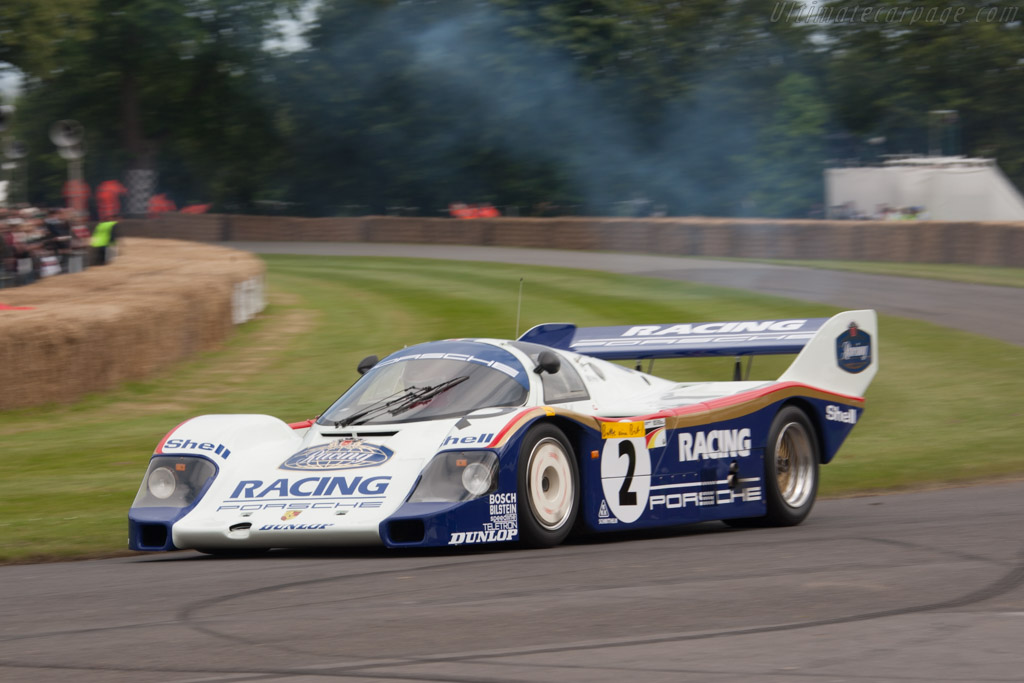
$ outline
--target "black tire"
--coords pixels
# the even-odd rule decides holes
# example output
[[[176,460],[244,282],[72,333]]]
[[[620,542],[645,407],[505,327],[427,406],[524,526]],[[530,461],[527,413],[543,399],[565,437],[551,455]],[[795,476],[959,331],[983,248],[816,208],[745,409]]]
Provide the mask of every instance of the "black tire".
[[[819,479],[820,450],[816,433],[807,415],[800,409],[794,406],[786,406],[780,410],[773,420],[765,446],[764,456],[766,515],[760,518],[744,518],[724,520],[731,527],[794,526],[800,524],[809,514],[815,502]]]
[[[239,559],[259,557],[269,553],[270,548],[195,548],[196,551],[203,554],[221,558],[232,558]]]
[[[579,472],[574,452],[568,440],[559,428],[543,422],[532,427],[525,436],[519,451],[517,508],[520,541],[528,547],[552,547],[564,541],[572,530],[578,513],[580,498]]]
[[[772,424],[765,450],[765,470],[767,513],[765,520],[771,526],[793,526],[799,524],[808,516],[815,502],[819,479],[820,451],[816,433],[807,415],[800,409],[794,406],[785,406],[776,416]]]

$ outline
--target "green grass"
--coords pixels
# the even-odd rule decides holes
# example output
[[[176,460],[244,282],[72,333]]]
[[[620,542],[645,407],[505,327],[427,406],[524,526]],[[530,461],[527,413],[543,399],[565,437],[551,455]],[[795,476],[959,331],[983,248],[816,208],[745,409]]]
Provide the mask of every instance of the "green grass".
[[[373,258],[267,256],[271,307],[257,320],[240,327],[225,346],[152,377],[71,404],[0,413],[0,562],[109,555],[126,549],[127,512],[154,446],[168,430],[193,415],[223,412],[260,412],[295,421],[317,415],[356,378],[355,365],[367,354],[383,355],[404,345],[453,336],[514,336],[519,277],[525,277],[520,332],[542,321],[572,321],[580,325],[599,325],[831,315],[836,308],[680,282],[581,271],[508,265]],[[1024,391],[1024,348],[922,323],[883,316],[880,322],[881,370],[868,394],[868,411],[834,462],[823,469],[822,495],[840,495],[1024,475],[1024,460],[1017,455]],[[728,358],[657,362],[654,373],[682,380],[729,379],[732,365]],[[766,357],[754,361],[754,378],[775,378],[789,359]]]
[[[773,264],[847,271],[875,274],[942,280],[976,284],[1015,287],[1024,287],[1024,268],[978,266],[961,264],[902,263],[816,260],[757,260],[760,262]]]

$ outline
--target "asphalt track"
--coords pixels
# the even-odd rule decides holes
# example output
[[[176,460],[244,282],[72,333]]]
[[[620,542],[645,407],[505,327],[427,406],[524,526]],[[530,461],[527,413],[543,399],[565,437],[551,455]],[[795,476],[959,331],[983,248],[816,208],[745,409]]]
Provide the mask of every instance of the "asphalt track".
[[[226,246],[262,253],[320,255],[409,257],[526,264],[585,269],[662,278],[751,290],[787,298],[831,304],[844,309],[873,308],[884,314],[921,320],[990,337],[1024,346],[1024,290],[1019,288],[979,285],[905,277],[876,275],[736,261],[634,254],[442,245],[408,245],[349,243],[224,242]]]
[[[0,680],[7,681],[423,681],[498,682],[525,681],[1024,681],[1024,541],[1020,531],[1024,481],[897,495],[820,501],[806,524],[788,529],[734,530],[714,522],[657,533],[584,540],[547,551],[487,548],[415,553],[368,550],[315,553],[277,552],[260,558],[220,560],[188,552],[45,565],[0,567]],[[899,306],[898,297],[882,282],[878,302],[866,295],[856,303],[826,299],[840,306]],[[662,277],[715,269],[707,263],[633,271]],[[945,313],[917,304],[918,317],[977,315],[974,331],[990,332],[980,311]],[[630,257],[595,255],[622,264]],[[736,263],[721,266],[738,278]]]

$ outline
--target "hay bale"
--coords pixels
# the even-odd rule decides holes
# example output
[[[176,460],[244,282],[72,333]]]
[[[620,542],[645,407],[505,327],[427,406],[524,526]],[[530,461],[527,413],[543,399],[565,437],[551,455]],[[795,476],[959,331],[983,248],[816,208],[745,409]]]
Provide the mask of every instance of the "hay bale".
[[[29,286],[3,290],[0,302],[12,306],[31,306],[34,310],[0,311],[0,410],[22,408],[54,402],[70,402],[89,392],[107,390],[124,381],[140,379],[200,351],[217,347],[232,330],[232,298],[236,284],[264,276],[264,262],[250,254],[212,245],[163,239],[125,238],[121,256],[111,264],[44,280]]]

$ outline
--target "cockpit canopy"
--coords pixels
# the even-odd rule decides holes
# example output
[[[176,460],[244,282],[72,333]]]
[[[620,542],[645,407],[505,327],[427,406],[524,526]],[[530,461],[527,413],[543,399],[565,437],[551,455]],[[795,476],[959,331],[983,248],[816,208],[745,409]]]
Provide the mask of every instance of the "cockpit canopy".
[[[526,370],[512,353],[490,344],[468,341],[443,341],[416,345],[392,354],[375,365],[318,419],[318,424],[385,424],[455,417],[481,408],[524,405],[529,391],[529,378]]]

